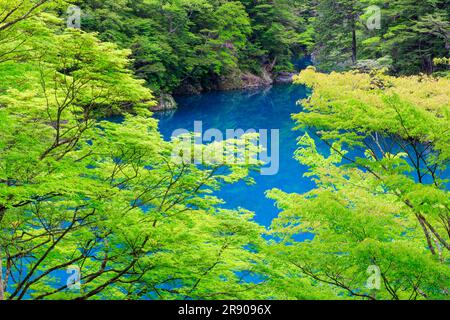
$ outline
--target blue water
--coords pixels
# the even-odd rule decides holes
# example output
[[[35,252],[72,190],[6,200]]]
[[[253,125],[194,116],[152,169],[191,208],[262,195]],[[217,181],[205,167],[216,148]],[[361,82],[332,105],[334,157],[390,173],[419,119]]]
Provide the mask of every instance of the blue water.
[[[308,170],[293,158],[294,152],[297,148],[297,138],[303,134],[298,131],[294,131],[295,123],[291,118],[292,114],[301,112],[301,106],[296,102],[305,98],[311,93],[306,87],[298,85],[276,85],[270,88],[252,91],[211,92],[196,96],[180,96],[176,98],[180,108],[172,113],[165,114],[159,113],[154,116],[160,120],[159,127],[165,139],[170,140],[174,130],[181,128],[194,132],[194,121],[203,121],[203,131],[214,127],[225,133],[227,129],[269,129],[280,129],[280,162],[278,174],[271,176],[263,176],[256,172],[251,174],[257,184],[249,186],[242,182],[226,186],[216,194],[227,202],[225,207],[230,208],[242,207],[256,213],[255,220],[265,226],[269,226],[274,218],[278,215],[279,211],[275,206],[274,201],[266,198],[265,192],[274,188],[279,188],[286,192],[304,193],[314,188],[314,182],[301,176]]]

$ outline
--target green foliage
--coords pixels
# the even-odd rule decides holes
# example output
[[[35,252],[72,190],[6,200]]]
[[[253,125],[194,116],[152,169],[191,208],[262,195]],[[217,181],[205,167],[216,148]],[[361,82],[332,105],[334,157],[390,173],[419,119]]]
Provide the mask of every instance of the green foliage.
[[[12,30],[18,34],[27,34],[27,43],[22,43],[19,38],[9,59],[0,63],[0,217],[0,299],[138,299],[149,298],[172,299],[238,299],[258,296],[256,285],[245,280],[248,275],[261,273],[262,257],[258,252],[262,242],[259,236],[263,231],[252,219],[253,214],[244,210],[226,210],[220,208],[222,201],[210,194],[226,182],[243,180],[256,165],[246,162],[234,166],[206,163],[202,169],[193,164],[173,161],[172,154],[177,146],[173,142],[164,142],[147,107],[152,105],[152,94],[128,69],[130,51],[118,49],[116,45],[99,41],[93,34],[61,28],[61,21],[47,12],[35,10],[33,18],[17,22]],[[72,264],[80,268],[82,287],[80,291],[68,290],[66,270]],[[117,123],[99,120],[113,110],[124,113],[124,120]],[[2,1],[0,10],[14,10]],[[0,30],[1,38],[11,35]],[[242,145],[252,147],[246,142],[234,141]],[[255,251],[246,250],[247,245],[254,247]],[[13,4],[20,7],[21,0]]]
[[[279,190],[272,190],[268,194],[283,211],[273,222],[271,233],[281,240],[273,243],[269,252],[277,255],[285,261],[286,277],[303,280],[306,276],[314,284],[333,288],[338,296],[367,299],[448,299],[449,278],[450,200],[447,188],[448,179],[449,141],[447,133],[449,129],[449,80],[422,77],[394,78],[382,74],[334,73],[327,75],[317,73],[311,68],[300,74],[296,81],[312,87],[314,91],[310,99],[304,102],[305,110],[294,117],[299,122],[299,128],[310,128],[329,148],[329,155],[322,154],[309,134],[305,134],[300,140],[296,158],[311,169],[306,175],[315,179],[317,188],[305,194],[287,194]],[[315,236],[313,241],[295,242],[295,236],[305,232],[312,232]],[[374,288],[368,280],[372,279],[369,270],[379,270],[379,288]],[[354,150],[365,151],[365,157],[355,156]]]
[[[299,52],[292,52],[295,50],[304,49],[311,44],[311,38],[310,29],[306,25],[306,21],[308,17],[306,13],[307,7],[305,1],[289,1],[281,0],[277,1],[265,0],[260,1],[242,1],[246,7],[252,22],[253,31],[252,36],[252,44],[267,53],[262,57],[272,64],[275,59],[275,65],[280,69],[290,70],[292,68],[291,61]]]
[[[84,8],[83,27],[98,34],[62,27],[66,1],[0,0],[0,299],[449,299],[450,201],[448,190],[450,79],[425,76],[394,77],[386,75],[384,65],[403,74],[421,71],[447,73],[448,17],[443,1],[425,1],[420,6],[409,0],[398,0],[381,9],[389,23],[378,32],[365,34],[358,18],[365,6],[379,1],[297,1],[220,1],[195,0],[77,1]],[[191,134],[169,142],[163,140],[149,109],[155,104],[153,94],[176,89],[186,83],[206,87],[226,73],[247,70],[255,72],[262,66],[275,72],[292,69],[291,59],[297,51],[318,49],[322,67],[349,67],[348,61],[367,73],[353,72],[322,74],[310,67],[296,78],[296,82],[314,89],[311,97],[302,102],[305,110],[294,116],[300,130],[309,130],[300,139],[295,158],[310,169],[306,175],[316,183],[316,188],[304,194],[287,194],[278,189],[267,192],[282,211],[269,230],[269,240],[260,236],[268,231],[253,221],[253,213],[241,208],[235,210],[223,209],[223,201],[213,195],[224,183],[255,182],[248,175],[260,165],[247,156],[259,149],[250,142],[254,135],[198,147],[204,157],[201,167],[180,159],[190,160]],[[81,268],[81,290],[68,289],[66,269],[72,266]],[[236,153],[236,149],[248,151],[238,164],[221,164],[220,157]],[[313,241],[297,242],[299,234],[314,233]],[[103,120],[112,113],[122,115],[118,121]],[[319,139],[328,146],[326,154],[318,145]]]
[[[82,0],[77,2],[83,9],[83,28],[88,31],[97,31],[102,40],[118,43],[121,47],[133,49],[134,71],[156,92],[186,91],[185,86],[209,89],[217,87],[217,83],[222,76],[239,75],[239,71],[261,73],[261,66],[272,72],[293,71],[292,59],[306,53],[312,54],[320,68],[325,71],[388,67],[393,74],[408,74],[443,72],[442,68],[434,63],[434,58],[448,58],[450,21],[446,0],[415,1],[411,0],[394,0],[388,4],[379,0],[323,0],[319,1],[299,0],[292,1],[280,0],[243,1],[183,0],[162,1],[158,0],[112,1]],[[380,26],[374,25],[378,12]]]
[[[305,9],[301,1],[268,1],[263,3],[248,1],[178,0],[164,1],[156,0],[146,1],[142,0],[117,2],[87,0],[77,2],[84,9],[83,28],[89,31],[97,31],[101,39],[114,42],[133,50],[134,68],[139,77],[145,79],[150,87],[155,91],[172,92],[184,84],[197,87],[212,88],[221,76],[247,71],[259,73],[263,65],[276,63],[277,70],[292,70],[291,58],[296,54],[292,50],[311,45],[311,29],[306,30],[305,21],[306,15],[299,8]]]
[[[316,43],[317,59],[322,67],[326,69],[344,68],[356,62],[357,56],[357,51],[356,34],[358,26],[358,15],[361,11],[362,5],[360,1],[348,0],[341,0],[337,1],[331,0],[318,1],[317,8],[317,17],[314,21],[314,27]]]
[[[395,2],[387,8],[383,8],[382,13],[385,17],[384,28],[383,43],[380,47],[381,50],[392,56],[394,61],[393,66],[394,71],[401,74],[412,74],[420,72],[424,72],[429,74],[434,71],[433,59],[436,57],[448,56],[449,48],[450,19],[447,1],[423,1],[419,3],[409,0],[400,0]]]
[[[447,0],[416,1],[412,0],[397,0],[388,2],[379,0],[344,0],[334,1],[322,0],[314,7],[317,17],[314,24],[315,31],[314,35],[315,43],[314,52],[320,67],[325,70],[349,69],[359,60],[374,60],[385,59],[390,60],[389,67],[394,74],[415,74],[422,72],[430,74],[439,70],[433,62],[436,57],[448,57],[449,47],[450,20]],[[372,25],[377,14],[376,10],[371,9],[374,5],[379,11],[379,26]]]

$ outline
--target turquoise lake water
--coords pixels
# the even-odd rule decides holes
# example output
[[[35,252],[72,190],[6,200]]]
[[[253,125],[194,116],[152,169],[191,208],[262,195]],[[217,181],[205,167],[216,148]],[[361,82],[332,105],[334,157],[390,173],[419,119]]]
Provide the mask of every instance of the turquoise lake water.
[[[314,188],[314,182],[301,176],[308,170],[293,158],[294,153],[297,148],[297,140],[303,133],[299,131],[294,131],[295,123],[292,119],[292,114],[301,112],[301,106],[296,103],[310,94],[310,90],[300,85],[284,85],[284,84],[258,90],[246,91],[211,92],[195,96],[183,96],[175,97],[180,107],[175,112],[159,113],[154,116],[160,120],[160,130],[166,140],[170,140],[174,130],[181,128],[194,131],[194,121],[202,121],[204,130],[215,128],[225,133],[227,129],[253,129],[257,130],[264,129],[279,129],[280,134],[279,153],[279,174],[268,176],[263,176],[256,172],[252,174],[257,184],[249,186],[242,182],[231,185],[227,185],[216,195],[226,201],[226,208],[236,208],[240,207],[256,212],[255,220],[265,226],[269,226],[271,222],[279,213],[273,201],[266,198],[265,192],[276,187],[287,192],[304,193]]]

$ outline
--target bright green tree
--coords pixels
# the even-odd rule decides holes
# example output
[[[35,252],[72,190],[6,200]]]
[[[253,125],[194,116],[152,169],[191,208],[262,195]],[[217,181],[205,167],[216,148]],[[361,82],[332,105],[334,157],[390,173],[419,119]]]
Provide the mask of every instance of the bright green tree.
[[[311,68],[301,73],[296,81],[314,88],[313,96],[303,102],[305,110],[294,117],[301,128],[311,128],[310,132],[301,138],[296,158],[311,169],[306,175],[316,180],[317,188],[304,194],[287,194],[279,190],[272,190],[269,194],[283,211],[272,224],[272,234],[280,240],[272,246],[271,252],[285,261],[286,277],[300,281],[309,278],[315,286],[334,287],[338,296],[368,299],[448,299],[450,280],[448,260],[450,248],[450,202],[448,190],[449,130],[449,103],[450,82],[446,79],[436,79],[424,77],[394,78],[378,73],[369,74],[347,73],[319,74]],[[295,237],[304,232],[315,233],[314,241],[297,242]],[[319,140],[313,139],[312,134],[327,146],[319,147]]]
[[[28,18],[17,22],[13,27],[17,34],[28,34],[26,43],[17,42],[19,50],[0,66],[0,231],[0,299],[123,299],[127,298],[192,299],[247,298],[258,296],[258,285],[246,279],[251,275],[260,272],[261,256],[259,252],[261,228],[252,221],[252,213],[242,210],[226,210],[220,208],[222,201],[211,194],[224,183],[233,183],[245,178],[256,163],[245,161],[239,165],[205,162],[202,168],[188,162],[177,162],[177,142],[165,142],[157,129],[157,122],[147,109],[153,104],[151,92],[143,86],[143,81],[135,79],[129,69],[128,50],[119,50],[115,44],[102,42],[93,35],[82,31],[61,29],[61,21],[50,13],[53,8],[45,6]],[[66,280],[68,267],[80,271],[81,288],[74,290]],[[23,1],[1,2],[0,13],[22,8]],[[256,148],[247,141],[235,140],[222,143],[231,148]],[[117,122],[99,120],[112,112],[121,112],[125,118]]]

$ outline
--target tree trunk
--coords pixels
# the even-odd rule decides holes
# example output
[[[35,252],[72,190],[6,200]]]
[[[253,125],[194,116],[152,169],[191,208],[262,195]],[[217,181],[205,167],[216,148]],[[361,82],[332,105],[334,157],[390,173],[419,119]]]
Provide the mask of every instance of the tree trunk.
[[[0,204],[0,224],[2,221],[6,211],[6,207]]]
[[[355,64],[356,64],[357,58],[357,48],[356,29],[355,18],[356,17],[352,16],[352,63]]]

